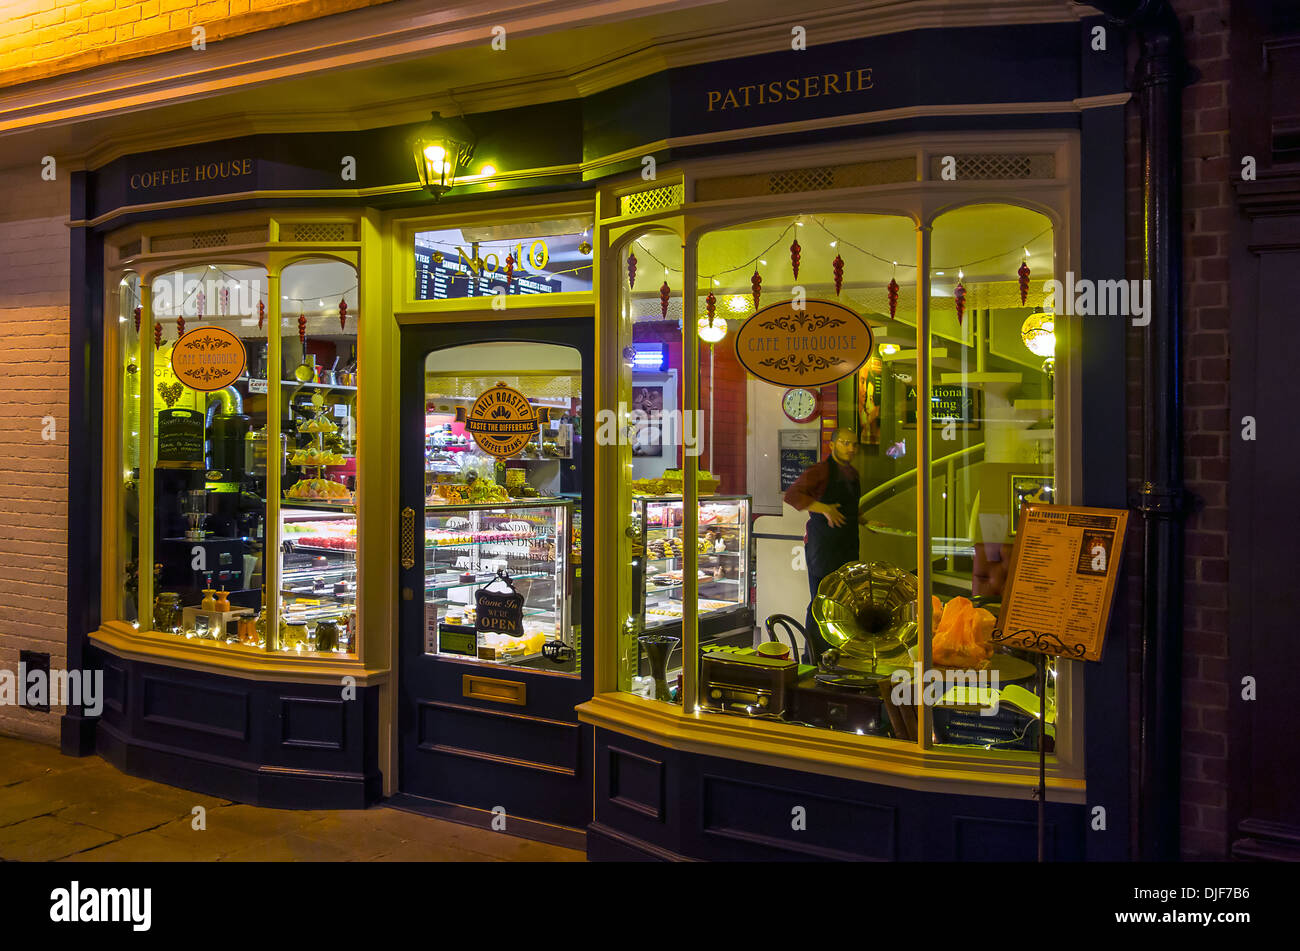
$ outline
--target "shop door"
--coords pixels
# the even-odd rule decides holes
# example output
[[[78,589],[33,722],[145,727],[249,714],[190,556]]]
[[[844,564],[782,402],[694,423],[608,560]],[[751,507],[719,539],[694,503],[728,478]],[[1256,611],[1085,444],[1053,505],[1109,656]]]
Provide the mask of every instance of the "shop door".
[[[400,733],[399,786],[404,804],[485,824],[504,819],[507,831],[536,832],[525,820],[585,830],[591,813],[590,729],[578,723],[574,707],[592,696],[591,597],[583,588],[583,528],[590,524],[591,462],[592,322],[563,320],[480,323],[405,330],[401,350],[401,493],[399,513]]]

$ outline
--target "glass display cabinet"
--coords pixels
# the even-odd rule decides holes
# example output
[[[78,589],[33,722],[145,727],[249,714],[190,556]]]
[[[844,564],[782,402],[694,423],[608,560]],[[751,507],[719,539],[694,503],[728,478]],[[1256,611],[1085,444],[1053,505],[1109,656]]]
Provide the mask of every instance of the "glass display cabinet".
[[[700,496],[698,510],[698,613],[701,645],[739,644],[747,647],[752,645],[754,614],[751,598],[750,517],[750,496]],[[681,637],[684,551],[682,542],[684,509],[682,496],[643,496],[635,496],[633,567],[635,590],[642,631],[646,634]],[[649,674],[649,663],[643,652],[638,668],[641,676]],[[670,668],[679,664],[680,647],[669,661]]]
[[[351,651],[356,625],[357,567],[357,531],[355,514],[345,510],[330,511],[322,504],[319,509],[286,507],[281,509],[282,529],[280,582],[282,607],[279,649],[295,651]]]
[[[432,504],[426,507],[424,536],[426,653],[502,665],[575,673],[577,645],[571,620],[574,573],[569,548],[574,526],[574,502],[558,501],[511,501],[482,505]]]

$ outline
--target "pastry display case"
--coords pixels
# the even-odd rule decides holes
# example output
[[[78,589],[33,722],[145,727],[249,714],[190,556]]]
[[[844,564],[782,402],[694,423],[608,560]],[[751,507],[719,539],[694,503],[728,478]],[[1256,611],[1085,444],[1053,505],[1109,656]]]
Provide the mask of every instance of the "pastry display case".
[[[426,508],[424,535],[426,654],[497,664],[576,674],[576,635],[574,623],[575,502],[557,499],[475,504],[439,504],[436,497]],[[491,601],[492,614],[483,606]]]
[[[750,496],[700,495],[698,506],[697,563],[699,632],[701,645],[731,643],[750,645],[754,625],[750,546]],[[681,636],[684,552],[683,531],[684,509],[682,496],[635,496],[633,580],[642,630],[647,635]],[[649,671],[644,656],[640,665],[642,676]]]
[[[347,507],[299,501],[292,508],[288,502],[281,510],[282,527],[280,585],[282,602],[278,649],[290,651],[348,652],[352,649],[356,625],[357,569],[357,540],[356,515]]]

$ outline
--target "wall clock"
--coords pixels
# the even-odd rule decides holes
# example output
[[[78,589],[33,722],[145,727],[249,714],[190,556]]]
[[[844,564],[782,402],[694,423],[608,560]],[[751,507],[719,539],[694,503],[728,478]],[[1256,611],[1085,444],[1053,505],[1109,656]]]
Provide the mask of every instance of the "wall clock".
[[[805,423],[817,416],[820,406],[820,395],[816,390],[800,387],[794,387],[786,390],[782,398],[782,408],[786,416],[792,421],[798,423]]]

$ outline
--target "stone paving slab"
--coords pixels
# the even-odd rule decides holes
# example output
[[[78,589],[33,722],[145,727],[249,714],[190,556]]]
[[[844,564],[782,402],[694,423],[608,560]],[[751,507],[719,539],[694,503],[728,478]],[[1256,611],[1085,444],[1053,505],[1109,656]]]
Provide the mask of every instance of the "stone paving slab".
[[[0,860],[54,861],[368,861],[405,862],[586,861],[581,852],[381,806],[360,810],[284,810],[254,807],[126,775],[98,757],[70,758],[52,747],[0,735]],[[193,829],[193,807],[204,807],[206,829]]]

